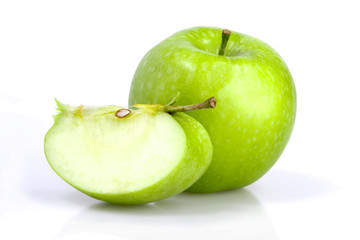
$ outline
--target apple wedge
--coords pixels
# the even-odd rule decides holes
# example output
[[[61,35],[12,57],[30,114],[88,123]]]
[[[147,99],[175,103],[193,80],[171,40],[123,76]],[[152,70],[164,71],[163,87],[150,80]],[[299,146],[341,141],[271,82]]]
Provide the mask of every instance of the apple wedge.
[[[84,106],[74,107],[57,102],[59,112],[54,118],[54,125],[45,136],[45,154],[49,163],[55,172],[68,183],[83,193],[100,200],[120,204],[142,204],[166,198],[182,192],[199,179],[209,166],[212,158],[212,145],[208,134],[202,125],[194,119],[181,111],[193,110],[197,108],[214,107],[214,98],[204,103],[190,106],[177,107],[169,105],[136,105],[131,110],[115,106],[95,107],[88,107]]]

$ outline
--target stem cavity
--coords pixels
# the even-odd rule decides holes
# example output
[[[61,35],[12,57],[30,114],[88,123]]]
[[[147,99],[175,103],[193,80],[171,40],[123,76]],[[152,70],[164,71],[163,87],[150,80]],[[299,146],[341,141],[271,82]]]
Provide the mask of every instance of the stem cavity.
[[[225,52],[226,47],[230,36],[231,35],[231,31],[227,29],[224,29],[222,32],[222,38],[221,45],[219,49],[218,55],[219,55],[223,56]]]
[[[164,106],[164,107],[165,112],[172,113],[179,112],[183,112],[196,110],[210,108],[215,108],[217,103],[216,99],[213,97],[210,98],[199,104],[188,105],[182,106],[176,106],[168,105]]]

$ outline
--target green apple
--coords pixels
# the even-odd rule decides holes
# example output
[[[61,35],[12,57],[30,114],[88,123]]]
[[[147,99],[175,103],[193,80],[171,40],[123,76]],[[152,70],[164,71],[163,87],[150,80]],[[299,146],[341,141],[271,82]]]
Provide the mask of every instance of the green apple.
[[[75,188],[88,195],[107,202],[123,204],[142,204],[169,197],[183,191],[192,185],[206,170],[212,160],[212,145],[207,132],[201,124],[181,111],[215,107],[216,101],[212,98],[200,104],[178,107],[170,105],[135,105],[131,110],[115,106],[93,107],[82,106],[74,107],[58,103],[59,114],[54,117],[54,124],[45,137],[45,154],[50,165],[58,175]]]
[[[202,177],[188,190],[192,192],[212,192],[247,186],[263,176],[275,163],[283,151],[290,137],[294,124],[296,112],[296,92],[292,77],[287,66],[277,52],[268,45],[258,39],[243,34],[220,29],[207,27],[196,27],[181,31],[169,37],[153,48],[144,56],[137,69],[132,82],[129,99],[129,104],[142,103],[160,104],[165,103],[178,91],[182,97],[178,104],[186,104],[198,101],[206,96],[212,95],[217,98],[219,105],[214,111],[203,111],[188,113],[203,125],[209,133],[214,149],[213,159],[208,169]]]

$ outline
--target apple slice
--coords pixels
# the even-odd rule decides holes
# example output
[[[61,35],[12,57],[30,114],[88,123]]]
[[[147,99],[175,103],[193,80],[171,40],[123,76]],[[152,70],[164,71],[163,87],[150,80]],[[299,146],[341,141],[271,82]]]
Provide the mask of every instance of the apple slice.
[[[212,145],[207,132],[201,124],[189,116],[179,111],[195,110],[199,108],[214,107],[216,101],[212,98],[201,104],[179,107],[168,105],[135,105],[132,110],[115,106],[95,107],[74,107],[57,102],[59,113],[54,117],[55,123],[45,137],[45,154],[50,165],[56,173],[72,186],[84,193],[97,199],[113,203],[126,204],[143,204],[172,196],[185,190],[201,177],[211,162],[212,156]]]

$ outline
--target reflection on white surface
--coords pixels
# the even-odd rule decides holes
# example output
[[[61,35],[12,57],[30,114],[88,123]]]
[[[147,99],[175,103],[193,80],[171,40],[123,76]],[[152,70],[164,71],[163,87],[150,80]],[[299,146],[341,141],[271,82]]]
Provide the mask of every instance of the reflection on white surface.
[[[281,203],[298,202],[304,200],[327,196],[327,195],[332,194],[338,190],[339,190],[339,187],[329,180],[322,179],[315,176],[310,175],[293,171],[282,170],[276,169],[271,169],[268,173],[263,176],[259,181],[254,184],[249,186],[256,195],[263,201],[275,203]]]
[[[212,194],[197,194],[183,193],[175,197],[146,205],[130,206],[113,205],[105,203],[101,203],[93,205],[77,214],[64,226],[57,239],[66,240],[83,238],[92,239],[160,239],[254,239],[265,240],[278,239],[276,232],[270,220],[259,202],[248,190],[243,189]]]

